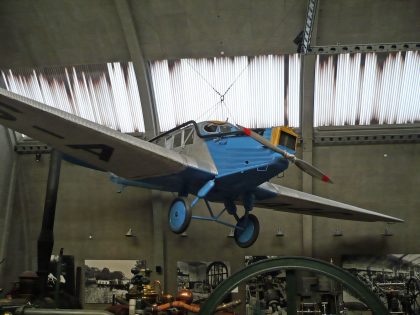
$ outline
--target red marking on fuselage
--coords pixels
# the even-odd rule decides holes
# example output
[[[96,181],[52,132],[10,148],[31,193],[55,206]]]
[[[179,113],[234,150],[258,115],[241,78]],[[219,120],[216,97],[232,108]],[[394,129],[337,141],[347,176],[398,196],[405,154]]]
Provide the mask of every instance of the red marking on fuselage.
[[[247,128],[243,127],[243,129],[244,133],[248,136],[251,136],[251,130]]]

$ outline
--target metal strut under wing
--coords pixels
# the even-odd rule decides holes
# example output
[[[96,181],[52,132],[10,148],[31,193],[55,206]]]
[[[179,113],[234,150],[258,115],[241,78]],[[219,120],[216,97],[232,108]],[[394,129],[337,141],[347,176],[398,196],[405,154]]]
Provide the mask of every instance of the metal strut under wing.
[[[401,219],[379,213],[350,205],[325,198],[302,192],[278,185],[267,182],[257,187],[255,207],[258,207],[271,209],[280,211],[333,218],[340,219],[372,222],[376,221],[387,222],[404,222]]]
[[[119,176],[129,179],[142,179],[179,173],[188,168],[205,173],[212,177],[216,172],[214,167],[173,151],[117,131],[35,101],[0,88],[0,124],[25,134],[33,138],[46,143],[68,155],[80,160],[101,170],[112,172]]]

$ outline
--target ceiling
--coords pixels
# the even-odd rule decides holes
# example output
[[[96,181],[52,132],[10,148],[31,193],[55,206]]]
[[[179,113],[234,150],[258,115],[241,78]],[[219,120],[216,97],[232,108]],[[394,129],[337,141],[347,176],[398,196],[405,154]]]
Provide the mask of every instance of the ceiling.
[[[194,57],[219,56],[222,52],[228,56],[296,52],[296,47],[293,40],[303,28],[307,4],[306,0],[157,0],[127,0],[133,22],[144,58],[149,60]],[[19,0],[1,0],[0,5],[0,68],[35,67],[52,65],[93,64],[115,61],[127,61],[131,58],[121,21],[127,18],[118,14],[115,1],[125,0]],[[319,0],[318,26],[312,41],[322,45],[341,43],[345,44],[417,41],[420,31],[420,0]]]

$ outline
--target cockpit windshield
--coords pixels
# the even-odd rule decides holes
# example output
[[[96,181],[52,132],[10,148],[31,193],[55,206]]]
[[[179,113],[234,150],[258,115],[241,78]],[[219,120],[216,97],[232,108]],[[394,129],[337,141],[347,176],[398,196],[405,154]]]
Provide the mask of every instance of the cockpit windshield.
[[[198,123],[192,120],[184,123],[172,129],[165,132],[148,141],[158,143],[160,140],[167,144],[168,142],[165,137],[169,137],[170,141],[174,140],[176,145],[180,144],[180,140],[181,136],[177,136],[178,133],[183,135],[181,140],[185,142],[184,144],[191,144],[194,142],[193,139],[196,135],[203,138],[210,138],[224,136],[231,136],[242,133],[236,126],[226,121],[206,121]]]
[[[203,126],[205,127],[203,127],[205,131],[209,133],[213,133],[217,132],[218,126],[214,124],[210,123],[207,124]]]
[[[204,135],[220,134],[224,134],[233,132],[238,131],[238,128],[231,124],[226,122],[218,122],[208,121],[200,124],[200,129]]]

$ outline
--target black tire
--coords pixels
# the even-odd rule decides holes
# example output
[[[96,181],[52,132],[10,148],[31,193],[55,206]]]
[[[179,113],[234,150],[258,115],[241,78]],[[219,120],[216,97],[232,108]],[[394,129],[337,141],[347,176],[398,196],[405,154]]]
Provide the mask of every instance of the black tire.
[[[257,240],[259,233],[259,222],[256,216],[252,214],[248,214],[248,216],[244,215],[244,216],[240,218],[236,226],[238,227],[245,228],[245,230],[235,228],[234,234],[234,238],[237,245],[242,248],[247,248],[251,246]],[[248,234],[243,235],[244,232]]]

